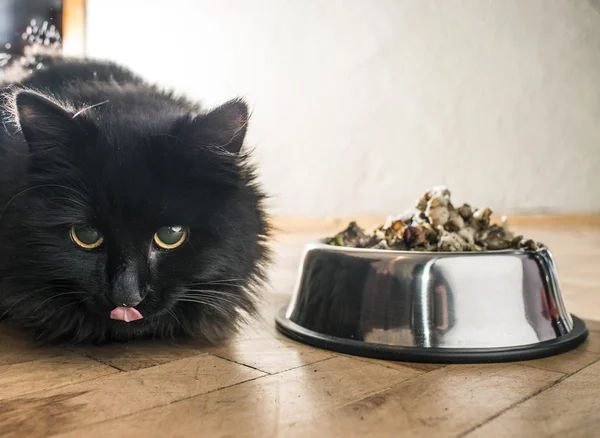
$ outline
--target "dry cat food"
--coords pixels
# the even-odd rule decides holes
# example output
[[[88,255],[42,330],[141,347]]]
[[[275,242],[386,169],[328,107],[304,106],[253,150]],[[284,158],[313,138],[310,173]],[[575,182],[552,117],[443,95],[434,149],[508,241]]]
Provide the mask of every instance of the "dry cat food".
[[[532,240],[526,240],[520,235],[516,236],[509,230],[504,216],[500,225],[490,223],[492,212],[489,208],[477,209],[465,203],[456,209],[451,202],[450,192],[445,186],[438,186],[425,193],[417,202],[415,209],[394,218],[390,217],[382,226],[375,227],[372,231],[368,231],[351,222],[346,229],[327,239],[328,244],[337,246],[378,249],[451,252],[505,250],[510,249],[534,251],[544,246]]]

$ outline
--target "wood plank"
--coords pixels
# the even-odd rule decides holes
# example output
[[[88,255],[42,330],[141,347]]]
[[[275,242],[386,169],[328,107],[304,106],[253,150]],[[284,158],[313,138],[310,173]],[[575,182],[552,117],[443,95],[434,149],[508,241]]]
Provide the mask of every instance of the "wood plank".
[[[586,351],[596,353],[600,353],[600,321],[594,320],[586,320],[586,324],[590,332],[589,336],[585,343],[581,347]]]
[[[5,324],[0,324],[0,365],[7,365],[56,356],[63,354],[64,350],[58,347],[53,346],[39,347],[23,333]]]
[[[559,372],[567,374],[572,374],[600,359],[600,353],[595,353],[587,351],[583,348],[578,348],[569,352],[556,356],[540,359],[521,362],[522,365]]]
[[[193,348],[201,352],[209,352],[223,358],[257,369],[266,373],[273,374],[318,362],[336,356],[331,352],[311,347],[292,340],[282,335],[275,329],[274,320],[275,314],[284,303],[288,301],[289,297],[278,295],[274,295],[267,298],[262,310],[261,314],[244,326],[233,340],[220,346],[212,347],[195,346],[194,341],[184,342],[184,346]]]
[[[315,363],[335,356],[334,354],[324,351],[315,349],[301,345],[293,345],[275,338],[263,340],[256,340],[234,344],[215,350],[214,354],[220,357],[242,364],[252,367],[267,373],[272,374]]]
[[[214,349],[214,354],[220,357],[249,366],[270,374],[278,373],[284,371],[318,362],[333,357],[333,353],[304,345],[284,337],[278,333],[245,340]]]
[[[168,342],[156,341],[134,341],[127,343],[123,343],[100,346],[86,345],[73,348],[74,351],[123,371],[131,371],[150,367],[171,362],[172,361],[204,353],[194,349]]]
[[[594,353],[600,353],[600,332],[590,332],[588,339],[584,343],[581,348],[585,350],[586,351]]]
[[[109,430],[113,436],[131,437],[136,436],[164,436],[177,437],[198,436],[200,432],[205,436],[218,437],[242,436],[247,437],[287,436],[279,428],[284,424],[307,420],[315,415],[339,407],[416,376],[415,372],[394,370],[342,357],[337,357],[308,366],[273,375],[166,406],[75,431],[61,436],[75,438],[83,436],[87,438],[104,437]]]
[[[261,372],[209,355],[201,355],[150,368],[124,373],[119,373],[49,391],[45,391],[0,401],[0,429],[3,437],[41,437],[63,432],[159,406],[219,389],[262,376]]]
[[[389,389],[345,406],[337,410],[282,430],[282,436],[317,437],[334,430],[336,435],[370,436],[375,430],[378,437],[454,437],[482,422],[521,400],[547,387],[561,378],[563,374],[512,364],[497,364],[493,365],[453,365],[427,373]]]
[[[580,437],[584,438],[597,436],[600,429],[600,362],[596,362],[577,373],[563,380],[551,388],[520,404],[468,434],[468,438],[507,437],[523,436],[540,437]]]
[[[337,353],[337,355],[342,356],[351,357],[357,360],[385,367],[387,368],[403,370],[409,369],[415,371],[419,373],[423,373],[431,371],[442,368],[448,365],[445,364],[427,363],[410,362],[406,362],[386,360],[377,359],[355,356],[345,354]]]
[[[115,369],[92,360],[72,353],[50,358],[9,365],[0,366],[0,400],[7,399],[36,392],[50,390],[112,374],[119,372]]]

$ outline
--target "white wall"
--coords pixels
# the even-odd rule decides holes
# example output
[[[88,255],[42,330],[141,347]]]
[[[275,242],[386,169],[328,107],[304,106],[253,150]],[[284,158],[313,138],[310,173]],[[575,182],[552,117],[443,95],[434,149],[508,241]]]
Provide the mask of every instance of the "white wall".
[[[536,0],[457,1],[371,0],[88,0],[87,55],[120,61],[152,80],[214,105],[240,94],[248,99],[254,111],[249,137],[261,166],[262,180],[272,194],[275,214],[321,216],[373,214],[388,215],[404,210],[428,187],[445,182],[457,198],[500,211],[600,211],[600,8],[590,1]]]

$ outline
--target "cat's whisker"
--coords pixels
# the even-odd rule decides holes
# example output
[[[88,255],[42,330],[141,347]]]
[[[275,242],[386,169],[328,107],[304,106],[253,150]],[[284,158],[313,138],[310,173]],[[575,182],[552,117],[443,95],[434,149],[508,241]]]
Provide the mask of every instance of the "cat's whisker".
[[[219,299],[209,299],[211,300],[193,298],[188,301],[195,301],[199,303],[207,304],[208,305],[213,305],[222,307],[226,304],[232,306],[238,306],[240,303],[228,301],[229,300]]]
[[[177,299],[177,302],[192,302],[196,303],[209,305],[218,304],[218,301],[209,300],[197,298],[181,298]]]
[[[51,300],[58,297],[68,295],[80,295],[84,294],[84,292],[78,291],[76,292],[67,292],[53,295],[44,300],[34,309],[34,313],[37,312],[42,305]]]
[[[233,282],[229,283],[225,282],[209,282],[205,283],[193,283],[188,285],[191,286],[227,286],[240,287],[244,287],[244,285],[235,283]]]
[[[175,314],[172,310],[167,308],[167,313],[169,313],[182,328],[182,329],[184,328],[182,324]]]
[[[20,299],[18,300],[6,309],[0,316],[0,320],[14,307],[29,298],[36,294],[36,293],[47,289],[52,288],[52,286],[48,286],[36,290],[31,292]]]
[[[200,300],[179,299],[178,299],[177,302],[189,302],[198,304],[202,304],[212,308],[220,312],[225,314],[228,313],[226,308],[222,307],[224,306],[219,306],[217,303]]]
[[[74,198],[64,197],[53,197],[48,199],[52,201],[56,200],[60,200],[67,201],[72,203],[76,206],[83,208],[87,208],[87,206],[82,202]]]
[[[240,278],[230,278],[228,279],[208,280],[207,282],[215,283],[224,282],[240,281],[244,281],[246,279]]]
[[[188,285],[188,288],[190,287],[201,288],[200,290],[206,290],[203,288],[207,287],[218,287],[231,288],[238,291],[242,290],[246,287],[245,286],[233,284],[195,284],[191,285]],[[223,292],[228,293],[227,289],[222,291],[217,291],[219,292]],[[190,290],[195,290],[197,289],[187,289]]]
[[[80,175],[75,175],[75,177],[81,185],[85,192],[88,193],[91,191],[89,189],[83,180]]]
[[[210,280],[196,283],[192,283],[189,285],[193,286],[195,285],[212,284],[231,284],[229,283],[235,284],[235,282],[242,282],[246,280],[242,279],[238,279],[237,278],[233,279],[212,280]]]
[[[83,197],[81,193],[74,189],[63,185],[55,184],[43,184],[29,187],[21,191],[16,194],[6,203],[4,207],[0,213],[0,222],[3,217],[5,212],[8,208],[11,203],[18,197],[32,190],[40,188],[49,187],[56,187],[61,188],[72,191]]]
[[[13,308],[27,299],[33,297],[35,294],[44,290],[51,289],[55,287],[51,285],[52,286],[47,286],[36,289],[32,291],[31,291],[20,299],[18,300],[6,309],[0,316],[0,320]],[[41,305],[36,308],[36,311]]]
[[[89,296],[79,301],[75,301],[67,304],[61,307],[56,310],[50,315],[42,320],[45,322],[52,318],[53,316],[63,309],[74,304],[79,304],[93,297]]]
[[[189,303],[198,304],[210,307],[214,307],[214,304],[213,304],[209,302],[194,300],[177,300],[178,303]]]
[[[233,302],[227,298],[239,299],[241,298],[239,295],[226,293],[219,293],[216,291],[197,291],[201,293],[195,293],[197,294],[189,293],[185,294],[186,297],[205,297],[210,299],[214,299],[221,300],[227,302]],[[202,293],[203,292],[210,292],[208,293]],[[189,291],[192,292],[194,291]]]
[[[195,292],[211,292],[229,294],[233,294],[238,295],[235,293],[230,291],[224,290],[219,290],[200,288],[193,288],[189,287],[185,289],[186,291]]]
[[[81,114],[89,110],[102,105],[109,103],[109,100],[105,100],[105,101],[100,102],[83,108],[75,113],[72,117],[74,119]]]
[[[153,133],[149,135],[155,137],[159,136],[172,138],[179,142],[179,143],[183,143],[181,139],[178,137],[174,135],[166,133]]]
[[[190,296],[185,298],[179,299],[182,300],[184,299],[189,300],[194,300],[200,302],[200,301],[204,302],[217,303],[227,303],[236,304],[225,299],[209,298],[205,296]]]
[[[186,289],[186,294],[194,293],[202,295],[215,296],[215,295],[224,296],[239,297],[240,295],[239,294],[225,291],[221,291],[206,289]]]
[[[203,286],[210,287],[221,287],[221,286],[225,287],[229,287],[242,289],[246,286],[241,285],[231,284],[214,284],[207,283],[203,284],[193,284],[188,286],[199,287],[205,287]]]
[[[241,245],[244,250],[244,252],[246,255],[248,251],[245,245],[243,240],[239,234],[237,230],[231,223],[223,214],[219,214],[230,227],[234,234],[235,234]]]
[[[224,305],[223,303],[212,301],[200,301],[190,300],[186,302],[193,302],[197,304],[201,304],[207,306],[220,309],[221,311],[226,312],[226,308],[231,308],[232,305]],[[234,307],[236,305],[234,304],[233,304]]]

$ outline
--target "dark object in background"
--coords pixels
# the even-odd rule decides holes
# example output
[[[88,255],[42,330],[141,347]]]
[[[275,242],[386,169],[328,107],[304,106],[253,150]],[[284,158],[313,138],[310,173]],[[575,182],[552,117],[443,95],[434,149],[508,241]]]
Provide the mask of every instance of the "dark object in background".
[[[0,5],[0,16],[4,19],[0,20],[0,69],[14,62],[27,63],[27,69],[35,69],[39,64],[38,56],[44,54],[59,54],[61,50],[61,39],[63,22],[62,17],[63,0],[1,0]]]

